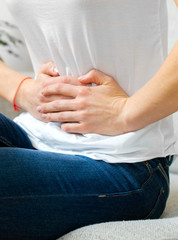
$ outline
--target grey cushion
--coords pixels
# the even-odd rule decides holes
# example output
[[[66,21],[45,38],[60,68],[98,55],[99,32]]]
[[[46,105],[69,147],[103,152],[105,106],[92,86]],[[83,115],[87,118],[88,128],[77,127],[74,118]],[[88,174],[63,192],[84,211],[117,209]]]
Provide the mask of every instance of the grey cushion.
[[[171,190],[166,209],[161,219],[153,220],[126,221],[111,222],[92,225],[81,228],[71,232],[60,238],[57,240],[178,240],[178,180],[178,174],[171,174]]]

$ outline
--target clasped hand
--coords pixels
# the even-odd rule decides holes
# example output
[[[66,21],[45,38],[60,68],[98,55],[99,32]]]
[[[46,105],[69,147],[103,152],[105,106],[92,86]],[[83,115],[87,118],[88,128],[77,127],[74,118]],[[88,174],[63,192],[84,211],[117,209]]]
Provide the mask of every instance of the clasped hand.
[[[118,84],[112,77],[107,75],[100,71],[93,69],[79,78],[71,76],[60,76],[55,72],[45,70],[44,66],[39,74],[52,75],[47,77],[40,82],[42,84],[39,96],[38,105],[35,110],[37,112],[32,111],[32,115],[34,115],[39,119],[46,122],[61,122],[61,129],[69,133],[76,133],[81,134],[94,133],[106,135],[118,135],[124,133],[126,128],[125,115],[125,107],[127,103],[128,96],[121,88]],[[96,84],[93,87],[92,83]]]

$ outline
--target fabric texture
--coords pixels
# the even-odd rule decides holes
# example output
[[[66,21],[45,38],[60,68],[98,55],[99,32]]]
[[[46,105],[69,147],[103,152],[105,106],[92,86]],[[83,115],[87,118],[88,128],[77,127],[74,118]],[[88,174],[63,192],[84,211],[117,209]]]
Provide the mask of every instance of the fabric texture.
[[[93,225],[81,228],[71,232],[64,236],[58,239],[59,240],[119,240],[178,240],[178,200],[177,202],[178,196],[178,174],[170,174],[171,186],[171,190],[170,195],[168,199],[167,206],[164,213],[161,218],[162,219],[152,220],[126,221],[111,222]]]
[[[51,1],[47,0],[33,0],[29,1],[19,0],[7,0],[7,1],[19,27],[25,37],[36,75],[41,64],[47,61],[54,61],[60,74],[65,75],[81,76],[93,68],[100,70],[113,77],[128,94],[132,95],[148,81],[157,71],[163,62],[167,54],[167,12],[165,0],[138,0],[134,1],[130,0],[91,1],[75,0],[71,2],[71,0],[60,1],[56,0]],[[42,123],[27,113],[22,115],[15,120],[20,126],[24,128],[31,140],[34,147],[41,150],[77,155],[81,154],[97,160],[103,160],[110,163],[125,162],[136,162],[177,153],[174,147],[175,140],[172,118],[171,116],[162,120],[136,132],[111,137],[95,134],[68,134],[60,129],[60,123]]]
[[[169,192],[169,167],[173,159],[172,157],[160,158],[153,159],[148,161],[130,164],[128,163],[120,163],[110,164],[103,161],[96,161],[85,156],[67,155],[56,153],[40,151],[33,148],[29,139],[24,130],[11,120],[0,113],[0,207],[0,239],[4,240],[8,239],[27,240],[41,240],[54,239],[82,226],[109,221],[141,219],[152,219],[159,218],[164,211]]]

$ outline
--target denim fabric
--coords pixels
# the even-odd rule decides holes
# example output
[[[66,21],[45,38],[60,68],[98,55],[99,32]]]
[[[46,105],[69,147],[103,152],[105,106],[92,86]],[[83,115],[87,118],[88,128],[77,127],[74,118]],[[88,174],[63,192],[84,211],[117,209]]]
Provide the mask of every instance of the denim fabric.
[[[159,218],[164,210],[169,193],[169,166],[172,161],[172,157],[158,158],[147,161],[132,164],[124,163],[109,164],[103,161],[98,161],[83,156],[69,155],[35,150],[25,132],[15,123],[1,114],[0,117],[0,239],[25,240],[53,240],[71,231],[80,227],[92,224],[110,221],[145,219]]]

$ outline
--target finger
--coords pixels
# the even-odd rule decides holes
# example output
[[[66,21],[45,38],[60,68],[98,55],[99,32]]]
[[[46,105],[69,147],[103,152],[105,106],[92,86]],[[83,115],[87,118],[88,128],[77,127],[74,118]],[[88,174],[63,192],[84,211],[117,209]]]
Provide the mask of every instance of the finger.
[[[53,84],[43,89],[42,94],[43,96],[56,95],[62,95],[66,96],[75,97],[78,95],[78,88],[75,86],[68,84],[64,84],[58,83],[60,84]]]
[[[71,76],[61,76],[60,75],[59,80],[61,83],[65,83],[73,85],[81,85],[81,84],[78,78]]]
[[[40,68],[39,73],[45,74],[51,76],[59,76],[58,70],[57,69],[54,63],[55,62],[48,62],[43,64],[42,64]]]
[[[46,122],[78,122],[79,120],[79,119],[78,115],[76,111],[68,111],[64,112],[60,112],[52,113],[43,114],[41,115],[42,119]]]
[[[81,83],[78,78],[71,76],[59,76],[53,77],[55,76],[49,78],[45,78],[43,82],[43,87],[46,87],[50,85],[59,83],[63,83],[79,86],[86,86],[86,84]],[[87,85],[89,85],[88,83]]]
[[[88,131],[85,131],[82,123],[78,122],[79,123],[62,123],[61,125],[61,129],[66,132],[69,133],[84,134],[88,133],[86,132]]]
[[[69,99],[64,100],[66,99],[62,100],[58,100],[41,105],[43,106],[38,106],[37,109],[38,112],[43,113],[62,112],[60,111],[73,111],[77,109],[77,106],[74,100],[73,99],[67,100]]]
[[[80,77],[79,78],[80,82],[84,84],[87,84],[94,83],[98,85],[101,85],[106,83],[106,79],[108,82],[108,79],[112,79],[111,77],[98,70],[94,69],[93,69],[84,75]]]
[[[48,103],[54,101],[68,99],[75,99],[73,97],[69,97],[60,95],[51,95],[44,97],[44,98],[43,102]]]

